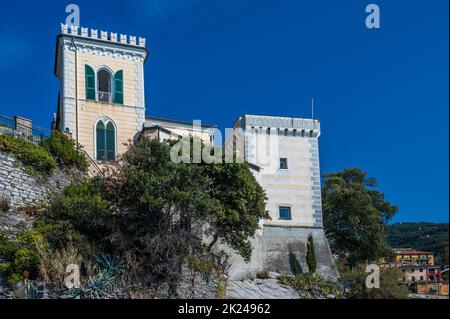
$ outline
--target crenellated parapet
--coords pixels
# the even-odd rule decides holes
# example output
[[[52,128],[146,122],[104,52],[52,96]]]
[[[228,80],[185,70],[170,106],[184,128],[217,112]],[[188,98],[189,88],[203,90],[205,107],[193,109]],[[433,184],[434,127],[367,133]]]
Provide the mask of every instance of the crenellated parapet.
[[[142,37],[139,37],[123,34],[118,35],[118,33],[109,32],[100,30],[100,32],[96,29],[90,29],[82,27],[80,28],[77,26],[69,26],[66,24],[61,24],[61,34],[66,35],[74,36],[96,40],[108,41],[108,42],[128,45],[140,47],[146,47],[146,39]]]
[[[280,135],[286,134],[290,136],[314,137],[315,138],[319,137],[321,133],[321,129],[320,120],[313,119],[272,116],[252,115],[245,115],[241,117],[240,116],[238,126],[245,128],[254,128],[255,130],[259,130],[259,133],[264,132],[268,132],[268,129],[274,129],[278,131]]]

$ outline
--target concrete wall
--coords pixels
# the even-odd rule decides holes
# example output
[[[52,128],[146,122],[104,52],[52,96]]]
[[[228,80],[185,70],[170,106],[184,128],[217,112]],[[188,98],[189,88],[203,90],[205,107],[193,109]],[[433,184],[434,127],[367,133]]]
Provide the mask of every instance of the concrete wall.
[[[271,226],[265,226],[262,235],[257,235],[252,241],[253,250],[251,262],[247,263],[238,255],[228,248],[224,249],[231,255],[229,273],[230,279],[235,280],[241,280],[254,277],[262,270],[266,270],[276,272],[282,274],[291,274],[292,270],[291,255],[294,255],[301,266],[303,274],[309,272],[306,261],[307,245],[309,235],[313,235],[317,262],[317,272],[329,281],[336,281],[339,275],[333,258],[323,229],[317,228],[285,227]]]

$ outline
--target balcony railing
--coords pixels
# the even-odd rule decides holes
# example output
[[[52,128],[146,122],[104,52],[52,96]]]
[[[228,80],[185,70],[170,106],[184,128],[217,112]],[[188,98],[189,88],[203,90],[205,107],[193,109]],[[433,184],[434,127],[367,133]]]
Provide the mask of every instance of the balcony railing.
[[[41,128],[38,130],[32,127],[17,123],[14,119],[9,117],[0,115],[0,135],[5,135],[10,136],[31,142],[35,144],[39,144],[44,138],[49,136],[52,134],[49,130]]]
[[[110,92],[103,92],[99,91],[97,94],[97,100],[100,102],[113,103],[113,94]]]

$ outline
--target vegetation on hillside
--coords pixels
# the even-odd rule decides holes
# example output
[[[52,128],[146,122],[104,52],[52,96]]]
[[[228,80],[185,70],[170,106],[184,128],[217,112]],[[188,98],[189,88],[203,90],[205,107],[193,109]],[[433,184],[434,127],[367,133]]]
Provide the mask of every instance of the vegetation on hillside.
[[[449,241],[449,223],[431,223],[421,222],[419,223],[403,223],[388,225],[386,227],[386,237],[389,244],[392,248],[411,248],[419,250],[428,251],[438,254],[443,254],[443,244]]]
[[[29,170],[32,172],[47,176],[51,174],[57,166],[55,158],[44,148],[38,145],[12,137],[0,135],[0,151],[9,152]]]
[[[58,165],[64,169],[74,167],[82,171],[87,171],[88,163],[84,155],[76,150],[75,143],[72,139],[63,133],[59,132],[53,132],[51,137],[42,141],[39,145],[13,137],[9,136],[0,135],[0,151],[9,152],[28,169],[31,173],[46,176],[51,175]]]
[[[12,247],[4,238],[0,253],[5,246],[5,265],[11,284],[18,279],[17,274],[30,269],[36,270],[50,281],[60,281],[61,269],[60,265],[70,260],[81,260],[85,274],[95,274],[95,264],[98,256],[110,256],[122,262],[131,281],[144,285],[167,284],[174,292],[181,273],[181,267],[187,263],[208,273],[224,268],[212,267],[208,260],[215,260],[212,254],[214,245],[204,246],[200,238],[205,234],[214,242],[226,243],[245,259],[249,260],[251,253],[250,239],[259,227],[259,220],[269,218],[265,208],[265,194],[246,164],[174,164],[170,159],[171,144],[145,139],[133,143],[107,175],[75,183],[66,188],[63,193],[55,196],[39,218],[35,231],[45,240],[35,251],[36,255],[31,255],[27,263],[20,262],[17,250],[22,249],[29,250],[28,241],[19,247]]]

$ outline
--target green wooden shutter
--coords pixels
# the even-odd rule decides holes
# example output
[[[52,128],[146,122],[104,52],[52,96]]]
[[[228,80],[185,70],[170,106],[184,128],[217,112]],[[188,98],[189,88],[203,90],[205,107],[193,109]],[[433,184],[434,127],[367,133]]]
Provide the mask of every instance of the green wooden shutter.
[[[88,65],[85,65],[85,73],[86,93],[86,99],[95,101],[96,100],[95,77],[95,73],[93,69]]]
[[[106,151],[105,126],[103,122],[99,121],[96,128],[96,138],[97,146],[96,144],[97,152],[97,160],[101,161],[106,160]]]
[[[124,103],[123,90],[123,72],[121,69],[119,72],[118,70],[114,76],[114,99],[115,103],[122,104]]]
[[[105,135],[106,153],[106,159],[109,161],[115,160],[115,130],[114,125],[110,122],[109,122],[106,127]]]

